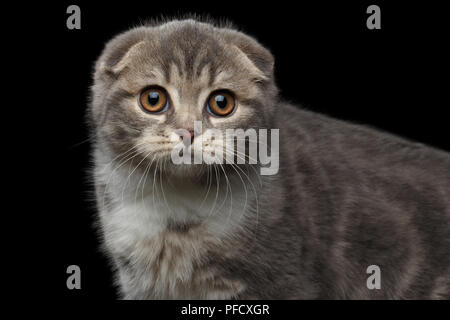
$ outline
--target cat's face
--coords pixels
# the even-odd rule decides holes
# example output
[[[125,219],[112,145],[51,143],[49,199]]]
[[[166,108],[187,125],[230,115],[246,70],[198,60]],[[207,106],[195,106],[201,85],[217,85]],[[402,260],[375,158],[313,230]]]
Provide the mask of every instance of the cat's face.
[[[192,148],[192,153],[203,152],[204,157],[214,157],[216,151],[227,143],[225,129],[267,128],[275,105],[276,89],[273,79],[273,59],[270,53],[251,38],[238,32],[188,20],[171,22],[160,26],[139,28],[120,35],[108,43],[96,65],[95,78],[90,116],[98,140],[105,145],[115,158],[129,151],[136,151],[144,164],[165,161],[165,167],[174,172],[191,173],[200,170],[205,165],[172,165],[170,155],[172,150],[189,131],[196,136],[187,148]],[[211,138],[210,129],[219,129],[224,133],[222,139]],[[199,128],[201,123],[201,132],[192,130]]]

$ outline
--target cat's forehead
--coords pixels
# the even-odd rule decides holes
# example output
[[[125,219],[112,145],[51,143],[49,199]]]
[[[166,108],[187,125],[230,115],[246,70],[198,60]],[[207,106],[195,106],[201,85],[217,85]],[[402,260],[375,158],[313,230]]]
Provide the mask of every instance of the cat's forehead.
[[[220,80],[234,72],[236,63],[233,54],[232,45],[221,38],[217,32],[212,29],[189,24],[184,24],[171,29],[165,25],[160,28],[152,31],[147,39],[144,40],[145,44],[141,53],[141,59],[136,60],[137,63],[144,62],[147,68],[159,70],[155,72],[163,73],[164,77],[167,82],[174,82],[182,80],[189,81],[195,80],[203,82],[207,81],[210,85],[216,80]]]
[[[247,73],[242,71],[232,54],[227,53],[225,48],[221,46],[209,45],[206,43],[197,47],[177,38],[177,42],[173,39],[169,39],[158,44],[147,41],[139,48],[139,54],[130,61],[127,69],[124,74],[128,89],[139,90],[148,85],[156,84],[164,87],[171,86],[181,92],[185,92],[194,93],[190,90],[198,91],[202,88],[219,89],[219,88],[232,90],[241,87],[248,87],[250,79]]]
[[[195,92],[200,92],[201,88],[212,90],[219,89],[237,90],[244,94],[253,88],[258,83],[272,79],[272,73],[273,59],[270,53],[253,39],[237,31],[194,21],[173,21],[162,25],[136,28],[120,35],[108,43],[102,56],[97,65],[96,77],[100,82],[106,79],[109,83],[118,82],[120,87],[129,92],[135,93],[141,90],[143,86],[156,85],[164,86],[170,84],[180,93],[187,92],[191,95]],[[101,77],[105,74],[114,74],[114,77]]]

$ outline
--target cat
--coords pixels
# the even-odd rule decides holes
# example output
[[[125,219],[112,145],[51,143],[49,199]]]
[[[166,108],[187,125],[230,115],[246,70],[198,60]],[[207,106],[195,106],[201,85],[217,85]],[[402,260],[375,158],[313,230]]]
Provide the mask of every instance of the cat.
[[[90,106],[87,113],[92,139],[93,178],[100,233],[104,249],[112,264],[121,298],[127,299],[450,299],[450,154],[374,129],[338,120],[288,104],[280,98],[274,79],[274,59],[271,53],[254,39],[228,25],[188,19],[165,21],[137,27],[120,34],[107,43],[95,66]],[[247,161],[241,164],[189,163],[174,164],[172,152],[182,139],[186,148],[195,154],[199,150],[212,157],[231,142],[225,138],[206,137],[209,130],[244,129],[279,129],[279,169],[273,174],[261,174],[262,163],[250,163],[249,152],[227,151]],[[378,288],[370,287],[369,266],[378,267]],[[194,121],[201,122],[203,132],[195,132]],[[278,142],[268,139],[260,148],[268,147]],[[245,144],[256,142],[247,136]]]

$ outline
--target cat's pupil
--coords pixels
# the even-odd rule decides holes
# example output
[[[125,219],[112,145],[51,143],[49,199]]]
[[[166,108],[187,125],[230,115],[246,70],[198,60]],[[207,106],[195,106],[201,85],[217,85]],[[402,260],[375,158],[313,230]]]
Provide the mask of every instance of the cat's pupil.
[[[227,104],[227,100],[226,97],[222,95],[217,95],[219,96],[216,96],[215,100],[218,107],[222,109],[226,107],[228,103]]]
[[[159,98],[159,93],[157,92],[150,92],[148,95],[148,101],[150,105],[155,105],[159,102],[160,96]]]

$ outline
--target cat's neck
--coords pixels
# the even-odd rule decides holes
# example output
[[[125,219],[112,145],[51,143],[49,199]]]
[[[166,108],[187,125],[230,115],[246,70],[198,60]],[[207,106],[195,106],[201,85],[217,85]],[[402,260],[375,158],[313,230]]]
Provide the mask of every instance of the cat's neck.
[[[106,210],[115,211],[125,210],[134,212],[134,216],[156,225],[160,225],[166,228],[183,228],[188,225],[204,224],[206,222],[218,227],[226,229],[230,224],[238,225],[257,195],[258,189],[258,182],[255,176],[256,169],[242,167],[236,168],[221,166],[209,168],[199,175],[183,176],[175,175],[161,169],[155,168],[147,170],[128,164],[120,166],[107,163],[102,167],[97,168],[99,183],[104,186],[104,197],[110,201],[106,206]]]

